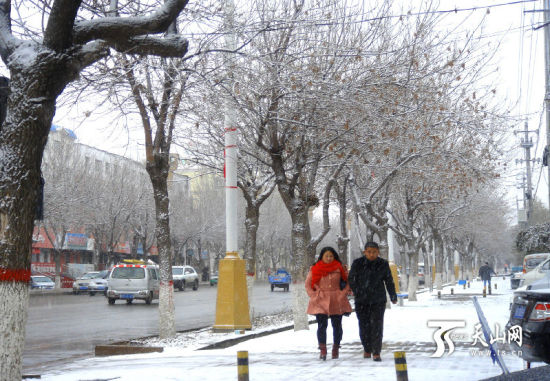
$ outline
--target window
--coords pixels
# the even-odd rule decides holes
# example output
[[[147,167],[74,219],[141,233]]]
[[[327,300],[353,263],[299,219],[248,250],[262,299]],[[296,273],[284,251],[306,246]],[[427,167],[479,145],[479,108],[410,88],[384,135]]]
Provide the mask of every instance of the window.
[[[145,279],[145,273],[144,268],[138,267],[116,267],[112,273],[111,278],[118,279]]]
[[[148,270],[150,273],[150,278],[156,280],[158,279],[156,269],[152,268],[148,269]]]
[[[542,271],[550,271],[550,260],[547,260],[542,266]]]
[[[183,268],[173,268],[172,271],[173,275],[182,275],[183,273]]]

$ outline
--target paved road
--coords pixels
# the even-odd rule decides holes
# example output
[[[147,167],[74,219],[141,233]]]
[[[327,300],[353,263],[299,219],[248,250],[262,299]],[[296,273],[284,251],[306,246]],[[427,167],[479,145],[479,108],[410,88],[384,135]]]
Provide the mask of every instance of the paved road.
[[[140,337],[158,335],[158,301],[154,301],[151,306],[139,301],[129,305],[120,300],[114,305],[108,305],[106,298],[101,295],[96,296],[64,294],[49,294],[47,295],[32,295],[30,298],[23,363],[24,374],[39,373],[45,369],[53,367],[58,363],[93,355],[94,346]],[[187,290],[183,292],[175,291],[174,296],[176,315],[176,329],[180,331],[213,325],[215,318],[216,292],[217,288],[202,284],[198,291]],[[256,315],[265,315],[290,310],[292,305],[291,293],[277,289],[272,293],[267,283],[257,283],[254,288],[252,297]]]

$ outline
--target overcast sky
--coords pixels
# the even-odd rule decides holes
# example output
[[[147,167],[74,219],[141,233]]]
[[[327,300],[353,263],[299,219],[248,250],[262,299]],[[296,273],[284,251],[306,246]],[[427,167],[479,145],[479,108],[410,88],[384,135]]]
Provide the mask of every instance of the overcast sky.
[[[518,147],[508,162],[509,169],[504,175],[504,183],[509,189],[511,203],[515,205],[515,198],[522,196],[515,186],[520,183],[520,178],[524,165],[516,165],[515,158],[523,158],[523,150],[519,149],[519,138],[513,136],[513,131],[523,129],[523,120],[528,122],[530,130],[539,130],[539,134],[530,134],[536,144],[530,156],[540,158],[546,141],[546,127],[543,110],[544,86],[544,38],[543,29],[533,30],[542,20],[542,12],[525,12],[543,9],[543,0],[532,1],[502,0],[440,0],[437,10],[441,13],[442,20],[441,27],[449,29],[455,26],[465,31],[477,27],[483,18],[482,42],[489,43],[493,46],[500,44],[494,63],[498,70],[489,81],[497,84],[497,94],[500,100],[513,107],[513,114],[519,122],[510,124],[510,146]],[[89,104],[79,108],[70,114],[60,108],[53,123],[74,130],[82,143],[134,158],[143,157],[142,136],[141,128],[130,134],[124,128],[100,127],[110,122],[105,123],[105,118],[92,116],[82,123],[73,116],[80,116],[88,110]],[[540,164],[535,164],[533,170],[533,187],[537,197],[548,204],[548,179]],[[421,1],[414,0],[404,4],[420,5]],[[455,8],[458,12],[446,12]],[[486,6],[490,6],[488,14]]]

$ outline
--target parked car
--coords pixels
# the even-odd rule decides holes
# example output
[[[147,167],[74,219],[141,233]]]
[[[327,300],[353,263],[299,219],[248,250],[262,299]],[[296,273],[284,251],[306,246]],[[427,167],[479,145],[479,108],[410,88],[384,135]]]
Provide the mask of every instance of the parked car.
[[[521,272],[513,272],[510,279],[510,285],[511,289],[517,289],[520,285],[520,283],[522,279],[523,273]]]
[[[73,294],[78,294],[84,292],[84,293],[88,292],[92,296],[98,292],[102,292],[105,294],[108,287],[108,283],[106,279],[104,279],[109,272],[103,271],[93,271],[87,273],[76,279],[73,283]]]
[[[288,272],[288,271],[282,268],[279,268],[274,275],[269,275],[268,278],[270,284],[271,290],[273,292],[275,287],[285,289],[283,290],[289,292],[289,286],[291,282],[291,276]]]
[[[520,286],[525,286],[529,285],[538,280],[544,278],[546,274],[550,273],[550,256],[549,258],[540,263],[535,268],[528,272],[522,275],[520,282]]]
[[[199,276],[193,267],[189,266],[172,266],[172,272],[174,288],[184,291],[187,286],[191,286],[194,291],[198,290],[199,284]]]
[[[550,291],[550,272],[547,272],[544,277],[530,284],[525,287],[526,290],[534,290],[549,289]]]
[[[218,272],[217,272],[211,276],[209,282],[210,282],[210,286],[216,286],[218,283]]]
[[[534,254],[529,254],[524,257],[523,264],[523,269],[522,271],[524,274],[532,270],[536,267],[542,262],[547,259],[550,258],[550,253],[532,253]]]
[[[521,341],[519,342],[512,340],[510,342],[512,349],[518,352],[525,361],[534,362],[544,362],[550,365],[550,289],[542,289],[538,290],[527,290],[515,291],[510,313],[510,317],[506,327],[508,331],[515,326],[521,327]]]
[[[418,263],[418,275],[417,273],[418,279],[418,283],[421,284],[425,284],[425,268],[424,263]]]
[[[158,266],[154,265],[138,264],[120,264],[114,266],[108,277],[108,287],[107,296],[109,305],[115,304],[117,299],[125,299],[127,304],[131,304],[136,299],[144,300],[146,304],[150,304],[154,299],[158,299],[159,295],[159,285]]]
[[[31,277],[30,288],[33,289],[53,289],[55,288],[55,284],[49,277],[41,275],[34,275],[32,276]]]

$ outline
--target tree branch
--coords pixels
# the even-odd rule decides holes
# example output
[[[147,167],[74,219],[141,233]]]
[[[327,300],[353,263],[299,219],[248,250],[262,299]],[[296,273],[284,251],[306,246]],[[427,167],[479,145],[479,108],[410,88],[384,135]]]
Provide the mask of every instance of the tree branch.
[[[161,33],[167,30],[170,25],[177,17],[187,4],[189,0],[167,0],[164,5],[150,15],[120,18],[121,17],[108,17],[97,19],[76,22],[73,30],[75,43],[85,43],[97,39],[102,39],[120,42],[136,36]]]

